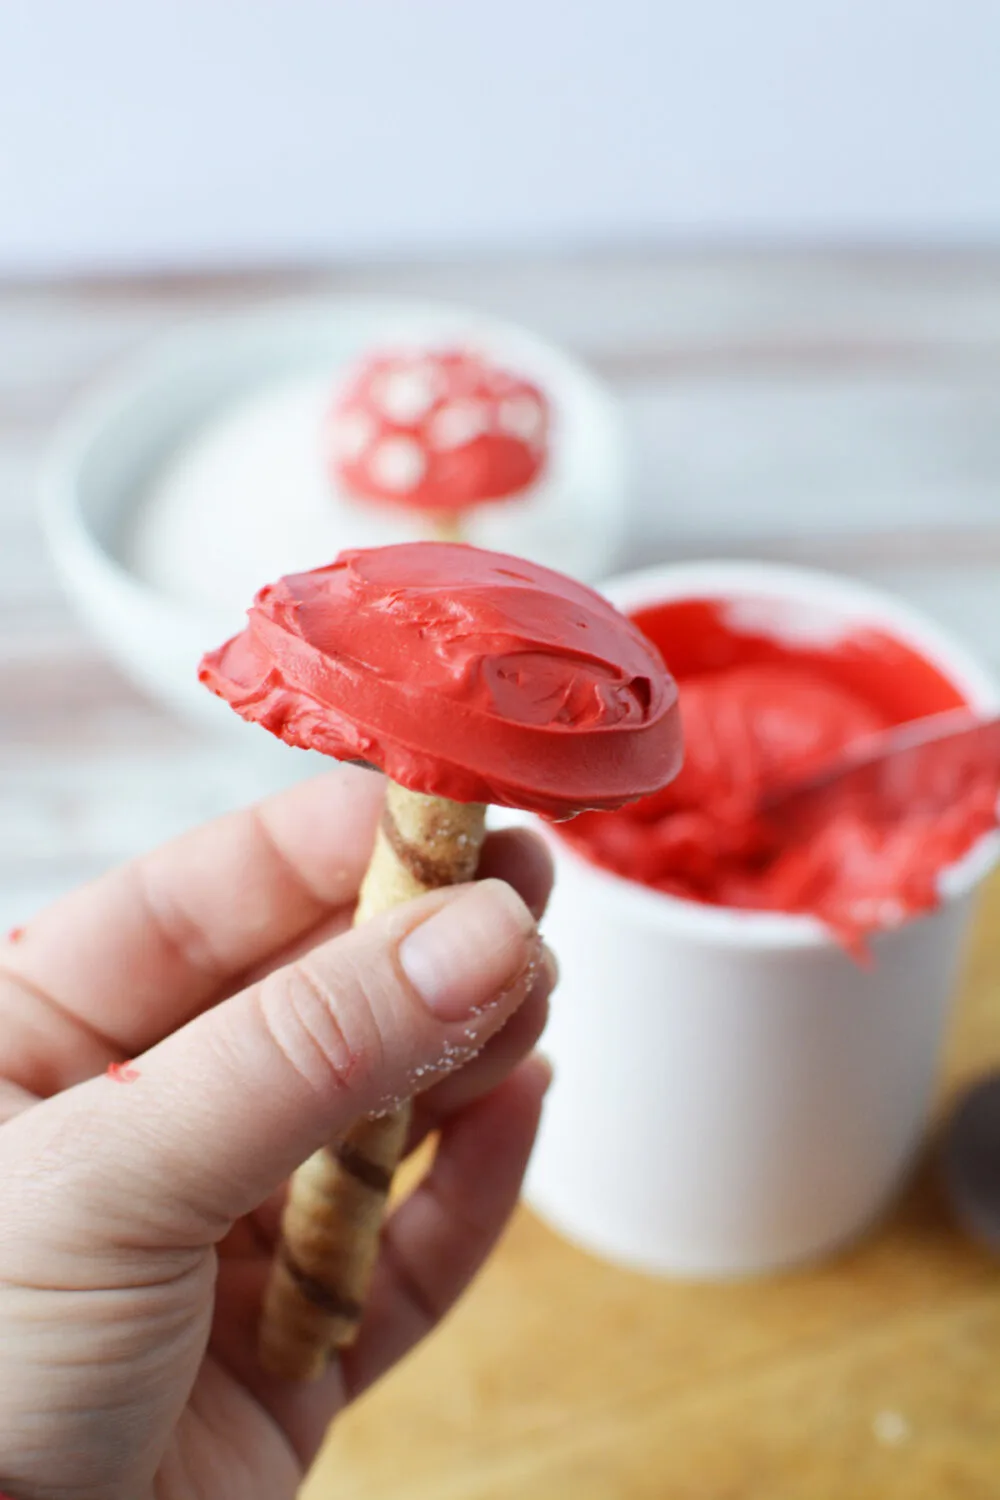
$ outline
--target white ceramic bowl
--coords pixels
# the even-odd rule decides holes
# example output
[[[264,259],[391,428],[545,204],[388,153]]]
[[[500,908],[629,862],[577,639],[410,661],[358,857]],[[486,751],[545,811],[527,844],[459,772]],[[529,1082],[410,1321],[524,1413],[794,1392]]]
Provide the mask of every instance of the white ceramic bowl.
[[[554,1226],[583,1247],[629,1266],[693,1277],[742,1276],[776,1270],[824,1255],[857,1237],[884,1211],[911,1166],[927,1121],[944,1025],[975,888],[997,859],[998,836],[988,836],[942,878],[942,906],[933,914],[877,936],[872,968],[859,967],[816,921],[804,917],[730,910],[678,900],[600,870],[546,829],[557,865],[556,887],[545,929],[563,968],[545,1044],[556,1068],[528,1181],[528,1201]],[[876,626],[917,649],[982,710],[1000,708],[998,683],[957,642],[906,606],[851,580],[765,564],[709,563],[662,568],[615,580],[604,591],[626,611],[683,597],[764,601],[755,628],[783,635],[788,629]]]
[[[145,580],[129,562],[129,540],[138,507],[179,443],[280,379],[312,381],[320,396],[366,350],[391,345],[470,343],[538,381],[553,404],[553,456],[547,474],[528,499],[479,509],[470,525],[470,541],[522,554],[585,578],[604,573],[621,546],[625,524],[626,444],[617,401],[598,379],[561,349],[518,327],[464,309],[401,300],[336,298],[286,304],[249,315],[217,318],[161,341],[73,411],[58,436],[42,487],[48,540],[66,588],[106,650],[141,688],[184,715],[223,731],[238,728],[235,718],[195,681],[201,653],[239,628],[255,589],[280,573],[325,563],[342,547],[412,537],[414,521],[379,511],[330,507],[329,543],[322,556],[310,555],[278,524],[247,577],[234,573],[225,556],[192,557],[192,574],[202,578],[202,598],[171,594]],[[217,604],[204,599],[204,577],[221,580]]]

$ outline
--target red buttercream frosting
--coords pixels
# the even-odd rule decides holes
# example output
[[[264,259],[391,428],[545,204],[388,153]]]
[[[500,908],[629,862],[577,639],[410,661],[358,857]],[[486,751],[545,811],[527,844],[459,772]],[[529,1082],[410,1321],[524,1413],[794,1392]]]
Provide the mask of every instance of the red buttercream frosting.
[[[759,815],[760,800],[768,791],[834,763],[848,747],[895,723],[961,706],[963,698],[936,668],[898,641],[869,630],[837,641],[828,647],[795,647],[726,626],[725,607],[706,601],[692,601],[645,612],[638,617],[678,671],[686,760],[679,777],[662,792],[614,815],[584,816],[564,830],[567,838],[591,859],[627,877],[684,899],[732,907],[819,916],[848,946],[859,950],[866,935],[937,905],[939,876],[995,824],[1000,780],[995,763],[975,764],[947,744],[920,765],[928,795],[914,782],[904,817],[878,778],[850,783],[780,819]]]
[[[404,787],[465,802],[494,802],[566,819],[582,809],[615,808],[664,786],[679,769],[681,742],[676,687],[655,647],[636,626],[590,589],[537,564],[463,545],[424,542],[344,552],[328,567],[282,579],[258,592],[244,632],[203,659],[199,678],[237,711],[291,744],[377,765]]]
[[[327,436],[332,470],[341,486],[362,499],[406,505],[425,510],[456,513],[484,502],[515,498],[537,480],[546,462],[550,415],[548,400],[536,384],[497,367],[470,351],[428,350],[373,356],[359,368],[330,413]]]

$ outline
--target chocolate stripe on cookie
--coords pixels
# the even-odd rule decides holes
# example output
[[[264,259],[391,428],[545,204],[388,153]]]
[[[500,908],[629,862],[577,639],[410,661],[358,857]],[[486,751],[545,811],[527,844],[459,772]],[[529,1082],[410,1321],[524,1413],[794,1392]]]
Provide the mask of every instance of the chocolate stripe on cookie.
[[[287,1245],[283,1243],[281,1251],[281,1260],[290,1277],[303,1296],[326,1315],[342,1319],[347,1322],[359,1322],[362,1315],[362,1307],[358,1302],[345,1296],[311,1276],[300,1267],[289,1252]]]
[[[383,1195],[388,1193],[392,1180],[392,1173],[384,1167],[373,1161],[347,1138],[327,1148],[329,1153],[342,1168],[356,1180],[372,1190]]]
[[[438,861],[410,843],[403,837],[390,810],[386,807],[381,824],[382,832],[398,860],[419,883],[428,889],[438,889],[455,883],[454,859]]]

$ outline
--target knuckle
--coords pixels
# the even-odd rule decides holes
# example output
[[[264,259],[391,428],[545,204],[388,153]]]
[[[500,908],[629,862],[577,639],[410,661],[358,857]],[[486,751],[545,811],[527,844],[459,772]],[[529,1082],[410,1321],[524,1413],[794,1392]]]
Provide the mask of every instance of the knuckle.
[[[169,954],[178,957],[190,969],[216,984],[227,978],[229,966],[214,950],[208,931],[195,913],[188,910],[183,900],[159,873],[158,856],[154,854],[136,860],[131,867],[138,899],[151,927]]]
[[[270,976],[257,989],[262,1020],[270,1038],[292,1069],[313,1090],[327,1096],[331,1090],[355,1092],[369,1084],[380,1066],[382,1049],[371,1006],[361,986],[349,980],[342,986],[330,985],[304,957]]]

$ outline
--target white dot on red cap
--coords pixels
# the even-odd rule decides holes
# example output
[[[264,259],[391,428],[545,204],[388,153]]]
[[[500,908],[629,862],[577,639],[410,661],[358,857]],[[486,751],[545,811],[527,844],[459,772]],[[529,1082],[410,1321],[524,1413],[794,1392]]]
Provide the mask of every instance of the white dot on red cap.
[[[445,451],[460,448],[472,442],[488,429],[489,419],[488,412],[481,403],[466,400],[450,402],[434,414],[429,427],[429,440],[434,448]]]
[[[419,362],[410,367],[398,366],[382,374],[373,385],[373,397],[382,412],[392,421],[404,424],[410,424],[420,419],[432,405],[435,395],[435,382],[433,372],[425,362]]]
[[[538,401],[531,396],[521,395],[506,398],[501,402],[499,420],[501,429],[507,433],[533,443],[540,441],[544,428],[544,414]]]
[[[412,439],[405,437],[388,437],[378,443],[370,457],[369,466],[372,477],[383,488],[398,493],[405,493],[417,487],[426,472],[426,460],[418,444]]]
[[[371,417],[361,410],[353,409],[334,414],[329,425],[329,437],[331,446],[336,455],[346,461],[353,461],[360,458],[375,434],[375,425]]]

